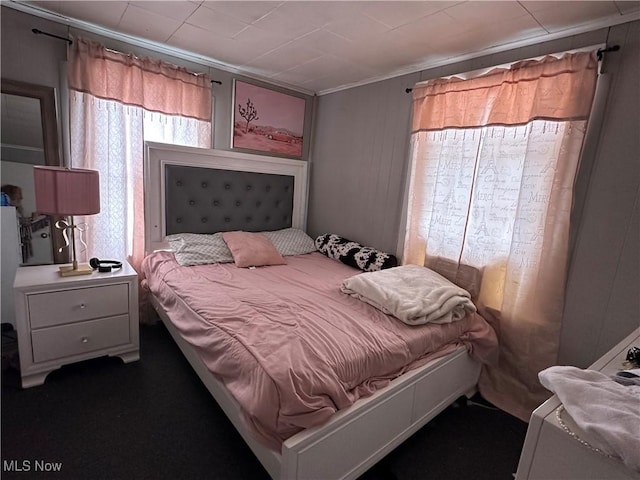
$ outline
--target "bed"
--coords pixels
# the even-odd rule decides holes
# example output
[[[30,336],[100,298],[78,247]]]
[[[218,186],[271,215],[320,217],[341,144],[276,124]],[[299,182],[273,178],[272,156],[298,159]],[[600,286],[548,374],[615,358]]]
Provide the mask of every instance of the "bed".
[[[495,335],[477,313],[452,324],[410,327],[360,300],[340,292],[340,282],[358,274],[358,270],[316,252],[286,256],[286,264],[250,269],[236,267],[233,263],[180,266],[168,248],[165,236],[181,233],[208,234],[231,231],[277,231],[288,228],[304,230],[306,218],[307,162],[226,151],[207,150],[148,143],[145,150],[145,235],[146,253],[143,271],[151,302],[188,361],[272,478],[329,479],[356,478],[460,396],[474,393],[482,361],[489,359],[495,350]],[[384,350],[378,363],[388,370],[368,378],[369,351],[384,339],[402,344],[404,349]],[[345,357],[355,358],[357,367],[344,367],[340,379],[329,391],[319,390],[315,377],[330,377],[329,364],[346,365]],[[353,343],[335,349],[331,335],[334,330],[345,330]],[[272,351],[286,348],[302,349],[270,361]],[[420,331],[433,330],[440,343],[434,347]],[[305,370],[298,365],[316,354],[321,360]],[[341,319],[346,316],[359,319],[348,326]],[[297,359],[289,364],[281,359],[286,357]],[[257,350],[265,342],[267,350]]]

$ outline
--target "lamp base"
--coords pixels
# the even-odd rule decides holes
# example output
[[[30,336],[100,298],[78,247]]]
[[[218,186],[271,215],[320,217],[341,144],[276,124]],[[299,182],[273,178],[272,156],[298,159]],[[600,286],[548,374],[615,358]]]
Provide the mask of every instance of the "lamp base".
[[[70,276],[83,275],[92,274],[93,270],[90,265],[84,264],[79,264],[75,270],[72,265],[59,267],[59,271],[60,275],[64,277]]]

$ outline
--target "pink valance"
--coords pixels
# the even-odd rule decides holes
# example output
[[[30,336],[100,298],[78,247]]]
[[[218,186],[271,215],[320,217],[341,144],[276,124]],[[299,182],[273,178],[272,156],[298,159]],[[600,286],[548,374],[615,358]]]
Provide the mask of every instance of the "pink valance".
[[[69,48],[68,75],[69,88],[104,99],[117,101],[124,104],[138,106],[148,110],[170,115],[178,115],[205,121],[211,121],[211,103],[212,87],[208,74],[195,74],[183,68],[152,58],[142,58],[110,50],[98,43],[84,38],[76,38]]]
[[[412,133],[449,128],[471,128],[492,125],[524,125],[535,119],[558,120],[583,120],[588,118],[597,80],[597,62],[593,52],[581,52],[573,54],[567,54],[561,57],[547,56],[540,60],[530,60],[519,62],[506,69],[495,69],[482,76],[466,80],[460,78],[436,79],[413,87],[413,112]]]

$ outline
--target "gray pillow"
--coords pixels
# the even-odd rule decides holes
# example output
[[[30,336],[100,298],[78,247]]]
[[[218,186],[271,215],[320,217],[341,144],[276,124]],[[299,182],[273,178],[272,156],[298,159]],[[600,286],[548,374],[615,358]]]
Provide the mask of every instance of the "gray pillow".
[[[170,245],[174,253],[176,260],[180,265],[185,266],[219,263],[232,263],[234,260],[230,250],[222,237],[222,233],[219,232],[214,234],[199,234],[185,233],[170,235],[164,238]]]
[[[165,239],[169,244],[174,253],[177,262],[183,266],[199,265],[217,263],[230,263],[234,262],[232,254],[222,236],[222,231],[214,234],[201,234],[185,233],[169,235]],[[283,230],[259,232],[269,238],[281,256],[300,255],[316,251],[314,240],[301,230],[293,228],[287,228]]]
[[[299,229],[290,228],[274,231],[265,231],[261,233],[271,240],[271,241],[278,251],[282,256],[299,255],[309,253],[316,251],[314,240],[303,231]]]

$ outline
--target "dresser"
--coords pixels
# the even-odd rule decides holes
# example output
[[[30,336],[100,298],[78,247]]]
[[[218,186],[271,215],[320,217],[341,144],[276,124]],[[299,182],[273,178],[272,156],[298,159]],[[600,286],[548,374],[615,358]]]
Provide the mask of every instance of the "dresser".
[[[559,409],[561,403],[555,394],[533,412],[528,428],[515,480],[632,480],[640,480],[640,473],[627,468],[620,460],[606,456],[590,448],[589,436],[579,429],[563,409]],[[627,368],[624,363],[628,349],[633,346],[640,346],[640,327],[627,337],[592,365],[588,368],[610,375]]]
[[[63,365],[101,356],[119,356],[126,364],[139,359],[138,290],[137,273],[128,263],[124,262],[122,268],[103,273],[95,271],[91,274],[65,277],[60,276],[58,264],[17,268],[14,284],[16,319],[22,387],[25,388],[43,384],[48,373],[59,368]]]

